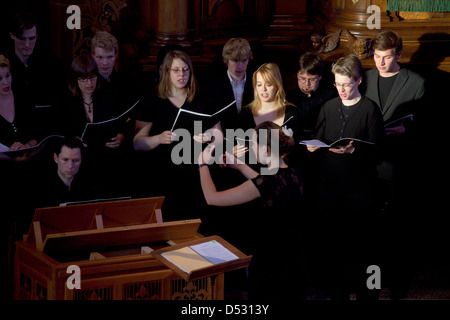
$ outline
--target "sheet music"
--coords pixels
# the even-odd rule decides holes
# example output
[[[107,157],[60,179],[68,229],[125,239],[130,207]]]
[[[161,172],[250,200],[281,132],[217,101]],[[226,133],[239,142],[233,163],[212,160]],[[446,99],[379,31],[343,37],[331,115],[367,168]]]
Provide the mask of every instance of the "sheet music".
[[[287,122],[291,120],[292,118],[293,120],[293,116],[289,117],[282,125],[283,126],[285,126]]]
[[[321,141],[316,139],[311,139],[313,140],[304,140],[300,141],[300,144],[308,145],[318,147],[328,147],[330,146],[326,144]]]
[[[301,144],[319,147],[331,147],[337,144],[342,141],[349,140],[347,141],[351,141],[351,140],[360,142],[373,145],[375,143],[359,139],[353,138],[343,138],[338,140],[337,140],[329,145],[321,141],[316,139],[308,140],[303,140],[299,142]]]
[[[211,115],[212,116],[214,116],[218,114],[228,108],[236,102],[236,100],[234,100],[234,101],[230,103],[230,104],[218,111]]]
[[[216,264],[225,262],[239,259],[238,257],[218,242],[214,240],[207,242],[196,245],[190,246],[193,250],[209,261],[213,264]]]
[[[6,146],[0,143],[0,152],[5,152],[9,150],[9,147]]]
[[[214,240],[199,244],[181,248],[181,249],[169,251],[162,253],[162,256],[174,264],[186,273],[190,273],[194,270],[225,262],[239,259],[239,257],[234,254],[222,245],[216,241]]]
[[[174,264],[179,268],[188,274],[197,269],[214,265],[189,247],[183,247],[183,248],[162,253],[162,256]]]
[[[117,117],[112,119],[102,121],[93,123],[87,123],[81,136],[81,139],[83,139],[88,128],[90,126],[98,125],[103,124],[114,121],[119,119],[132,110],[140,101],[139,99],[134,105]]]
[[[408,115],[395,120],[391,121],[390,122],[385,124],[384,127],[387,127],[392,124],[400,121],[405,120],[409,118],[412,120],[413,120],[413,114],[410,114]]]
[[[65,207],[65,206],[81,204],[89,203],[93,203],[110,201],[123,200],[127,200],[131,199],[131,196],[125,196],[123,197],[117,197],[111,198],[97,199],[85,200],[69,202],[61,203],[58,205],[61,207]]]
[[[43,143],[52,138],[56,137],[64,139],[63,138],[65,137],[61,135],[49,135],[43,139],[35,146],[23,148],[16,150],[9,150],[9,147],[6,146],[0,143],[0,152],[3,153],[10,153],[20,151],[25,151],[31,149],[36,149],[40,147]]]
[[[172,126],[171,131],[173,131],[179,117],[182,112],[204,117],[212,117],[218,114],[228,108],[235,103],[235,99],[234,101],[230,103],[230,104],[216,112],[212,114],[206,114],[192,111],[181,108],[179,109],[176,117],[174,121]]]

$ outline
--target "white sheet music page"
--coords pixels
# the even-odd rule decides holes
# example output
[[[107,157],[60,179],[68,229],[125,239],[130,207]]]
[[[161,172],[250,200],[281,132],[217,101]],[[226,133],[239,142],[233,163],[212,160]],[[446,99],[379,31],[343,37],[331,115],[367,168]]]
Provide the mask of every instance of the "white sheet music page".
[[[221,244],[215,240],[210,241],[195,245],[189,247],[213,264],[217,264],[225,262],[239,259],[238,257],[226,248]]]

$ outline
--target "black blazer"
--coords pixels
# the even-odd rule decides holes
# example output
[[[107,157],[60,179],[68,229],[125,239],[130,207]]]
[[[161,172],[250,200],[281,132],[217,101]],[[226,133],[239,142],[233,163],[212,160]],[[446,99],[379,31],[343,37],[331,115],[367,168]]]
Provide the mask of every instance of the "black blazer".
[[[425,81],[420,75],[410,70],[403,68],[401,68],[396,80],[395,81],[382,112],[384,123],[401,117],[413,112],[424,96],[425,92]],[[378,83],[379,75],[378,69],[374,68],[374,69],[369,70],[364,74],[363,81],[360,87],[361,94],[364,95],[376,103],[381,109],[381,105],[379,97]]]
[[[206,102],[206,112],[211,114],[223,108],[235,100],[233,89],[226,71],[221,73],[221,75],[213,80],[207,87],[204,98]],[[239,113],[235,105],[227,109],[219,118],[223,132],[227,129],[235,129],[237,125],[238,115]],[[246,82],[244,86],[241,109],[253,101],[254,93],[252,83],[252,77],[247,73]],[[216,124],[211,122],[211,126]],[[217,122],[217,118],[213,120]]]

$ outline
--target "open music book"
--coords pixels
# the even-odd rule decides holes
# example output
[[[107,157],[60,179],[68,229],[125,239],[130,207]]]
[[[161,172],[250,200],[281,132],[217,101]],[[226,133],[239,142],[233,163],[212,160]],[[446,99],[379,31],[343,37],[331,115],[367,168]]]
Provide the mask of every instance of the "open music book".
[[[179,109],[176,117],[174,121],[172,126],[171,131],[173,131],[177,123],[179,116],[184,113],[189,114],[196,116],[197,116],[200,118],[210,118],[215,116],[219,114],[227,109],[234,104],[235,104],[236,101],[235,100],[223,108],[216,112],[212,114],[208,114],[197,112],[192,111],[181,108]]]
[[[82,134],[80,138],[84,140],[88,138],[88,136],[95,136],[97,137],[102,136],[103,140],[108,141],[116,135],[117,135],[113,128],[115,122],[121,119],[131,111],[138,104],[140,100],[138,100],[128,109],[119,116],[112,119],[107,120],[99,122],[87,123]]]
[[[70,205],[74,205],[90,203],[105,202],[110,201],[123,200],[127,200],[131,199],[131,196],[124,196],[122,197],[107,198],[101,199],[97,199],[85,200],[69,202],[61,203],[58,205],[61,207],[65,207]]]
[[[320,147],[324,147],[329,148],[335,146],[342,145],[346,145],[350,143],[350,141],[354,141],[372,145],[375,143],[359,139],[353,138],[343,138],[338,140],[337,140],[330,144],[327,144],[321,141],[316,139],[308,140],[304,140],[300,141],[300,144],[313,146]]]
[[[58,138],[62,139],[65,137],[61,135],[50,135],[40,141],[36,146],[24,148],[17,150],[9,150],[9,147],[6,146],[0,143],[0,153],[10,154],[10,155],[14,154],[18,154],[31,150],[38,149],[43,145],[49,140],[54,138]]]
[[[194,270],[214,265],[221,263],[239,259],[239,257],[237,256],[215,240],[185,247],[175,250],[165,252],[161,254],[165,259],[170,261],[180,269],[189,274]]]
[[[410,114],[405,116],[389,122],[384,125],[385,128],[390,126],[394,124],[398,125],[401,121],[403,121],[407,119],[413,120],[413,114]]]

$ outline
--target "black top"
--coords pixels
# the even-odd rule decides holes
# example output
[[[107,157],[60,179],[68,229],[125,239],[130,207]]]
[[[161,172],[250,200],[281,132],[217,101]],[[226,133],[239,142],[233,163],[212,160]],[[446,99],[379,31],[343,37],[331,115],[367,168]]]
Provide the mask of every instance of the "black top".
[[[58,206],[62,203],[97,199],[98,195],[92,180],[88,181],[82,174],[82,168],[80,168],[80,172],[73,178],[70,189],[64,183],[59,176],[55,167],[45,175],[42,173],[38,173],[38,177],[36,180],[35,188],[34,192],[36,196],[35,205],[36,208]]]
[[[8,147],[10,147],[14,142],[18,142],[25,143],[33,138],[39,141],[39,137],[34,134],[34,119],[35,121],[34,113],[34,109],[22,99],[15,97],[14,104],[15,111],[15,115],[14,119],[12,123],[8,122],[4,117],[0,116],[0,143]]]
[[[335,98],[325,103],[319,115],[318,122],[320,126],[319,130],[315,138],[329,144],[341,138],[355,138],[374,143],[374,145],[362,143],[354,142],[355,150],[352,154],[335,154],[324,147],[311,154],[315,157],[319,157],[321,162],[321,181],[326,184],[335,186],[337,192],[339,190],[344,192],[349,189],[356,190],[363,185],[372,184],[373,180],[376,175],[376,164],[381,160],[381,147],[385,136],[382,116],[380,110],[373,101],[363,96],[355,105],[350,107],[355,109],[347,119],[343,116],[343,105],[340,98]]]
[[[379,97],[381,105],[381,109],[382,111],[389,95],[398,75],[397,73],[396,75],[389,77],[378,77],[378,85]]]
[[[169,156],[173,148],[179,143],[183,141],[182,137],[184,133],[190,135],[190,140],[194,141],[192,138],[194,134],[200,134],[206,130],[204,123],[208,121],[208,117],[203,117],[180,111],[180,109],[201,113],[204,113],[204,107],[198,99],[191,102],[187,101],[179,108],[172,104],[169,99],[163,99],[153,94],[149,94],[142,98],[136,109],[136,120],[152,123],[152,127],[148,136],[154,136],[160,134],[165,131],[173,130],[180,138],[178,142],[176,141],[169,145],[163,144],[154,149],[155,153],[162,155]]]
[[[66,84],[66,78],[62,64],[57,60],[35,52],[29,58],[25,66],[13,51],[7,55],[10,62],[13,82],[12,83],[12,89],[16,95],[22,95],[27,98],[29,103],[33,105],[52,105],[59,93],[63,92]]]
[[[288,209],[296,208],[303,198],[302,184],[296,171],[292,168],[279,168],[276,173],[269,175],[259,175],[251,180],[260,193],[264,207],[274,210],[275,215],[277,211],[284,212],[284,209]]]
[[[306,216],[303,207],[303,187],[297,171],[293,168],[279,168],[276,173],[268,175],[259,175],[251,180],[260,193],[263,207],[262,211],[256,217],[254,214],[254,230],[255,246],[264,250],[268,247],[277,247],[281,250],[279,243],[284,243],[284,247],[292,248],[286,243],[292,243],[288,239],[300,238],[299,232],[301,228],[306,227],[300,221]]]
[[[56,109],[55,105],[62,97],[67,85],[67,78],[64,66],[61,61],[39,53],[36,47],[35,50],[28,60],[25,66],[13,51],[8,56],[10,61],[12,78],[12,87],[15,97],[21,97],[28,104],[32,106],[34,110],[35,136],[38,141],[51,134],[55,134],[54,128],[54,124],[57,120]]]
[[[291,152],[291,154],[284,160],[289,161],[289,165],[299,167],[301,159],[300,155],[302,146],[299,144],[300,140],[300,122],[298,116],[297,107],[292,105],[286,105],[285,114],[282,127],[284,127],[287,129],[291,129],[293,133],[293,137],[296,143],[294,148]],[[240,128],[244,130],[244,132],[251,128],[255,128],[256,124],[250,107],[244,107],[239,114],[237,128]],[[246,136],[245,139],[249,139]]]
[[[99,92],[104,98],[109,100],[109,103],[115,104],[119,110],[126,110],[130,108],[138,99],[138,92],[136,83],[132,77],[120,72],[114,70],[111,74],[108,82],[103,76],[98,76],[99,86]]]
[[[326,87],[322,84],[316,91],[312,92],[310,98],[298,88],[292,91],[287,93],[287,100],[297,106],[297,109],[301,135],[301,139],[308,139],[316,133],[314,130],[320,110],[325,102],[337,96],[337,92],[335,88]]]
[[[81,138],[85,131],[86,125],[89,122],[86,116],[85,109],[82,98],[68,95],[67,99],[61,107],[60,121],[62,125],[61,130],[65,136],[77,136]],[[93,147],[103,148],[106,142],[108,142],[119,133],[123,133],[127,115],[117,120],[105,124],[92,126],[93,131],[87,130],[82,140],[87,144],[89,149]],[[92,110],[93,114],[93,123],[96,123],[113,119],[119,116],[126,110],[122,109],[120,105],[116,104],[111,104],[109,97],[98,93],[94,93]]]
[[[284,118],[283,121],[283,126],[286,126],[286,128],[292,129],[295,137],[299,131],[299,126],[297,108],[291,105],[286,105]],[[237,128],[241,128],[245,131],[251,128],[255,128],[256,124],[250,107],[244,107],[239,114]]]

